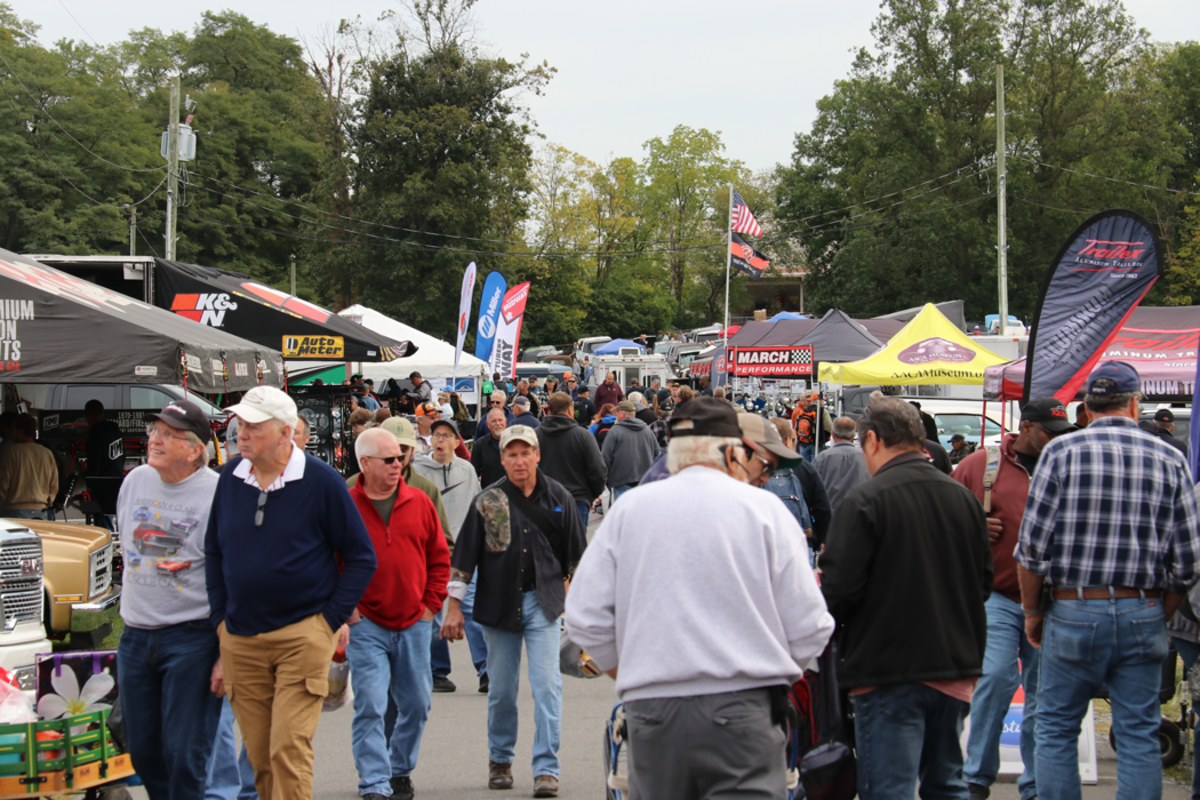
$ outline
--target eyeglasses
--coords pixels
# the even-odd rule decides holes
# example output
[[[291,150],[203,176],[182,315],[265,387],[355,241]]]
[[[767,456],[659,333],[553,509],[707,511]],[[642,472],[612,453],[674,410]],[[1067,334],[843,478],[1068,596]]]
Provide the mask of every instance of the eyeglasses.
[[[431,439],[436,440],[449,441],[453,441],[457,438],[454,434],[450,433],[435,433],[431,435]]]
[[[776,471],[776,467],[771,464],[768,459],[756,452],[754,452],[754,457],[758,459],[762,464],[762,476],[768,479],[772,477]]]
[[[172,433],[167,429],[160,428],[153,424],[146,425],[146,433],[148,438],[157,435],[163,438],[168,438],[183,441],[187,441],[186,435],[177,435]]]
[[[264,490],[259,493],[254,520],[255,527],[261,527],[263,523],[265,515],[265,506],[268,499],[268,492]]]
[[[377,456],[367,456],[365,457],[381,461],[385,464],[390,466],[403,459],[403,456],[375,457]]]

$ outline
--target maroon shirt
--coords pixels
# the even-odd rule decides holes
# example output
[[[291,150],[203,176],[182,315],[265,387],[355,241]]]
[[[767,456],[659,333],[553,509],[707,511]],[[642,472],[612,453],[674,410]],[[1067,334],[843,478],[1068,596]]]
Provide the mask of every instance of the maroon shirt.
[[[598,410],[608,403],[615,405],[625,399],[624,393],[619,385],[615,382],[610,386],[603,382],[594,390],[593,401]]]

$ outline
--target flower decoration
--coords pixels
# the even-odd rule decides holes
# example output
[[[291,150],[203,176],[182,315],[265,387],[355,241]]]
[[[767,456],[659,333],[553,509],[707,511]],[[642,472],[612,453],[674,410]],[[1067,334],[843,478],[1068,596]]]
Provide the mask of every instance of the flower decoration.
[[[37,710],[39,717],[44,720],[49,720],[111,709],[111,704],[97,702],[112,692],[115,684],[113,677],[107,672],[100,672],[93,675],[87,680],[81,692],[74,670],[69,669],[53,670],[51,681],[54,692],[45,695],[38,701]]]

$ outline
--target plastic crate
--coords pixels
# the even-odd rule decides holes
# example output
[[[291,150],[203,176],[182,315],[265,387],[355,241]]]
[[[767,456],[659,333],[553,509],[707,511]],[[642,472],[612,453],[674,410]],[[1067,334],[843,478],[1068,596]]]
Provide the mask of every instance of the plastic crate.
[[[64,719],[13,725],[0,725],[0,799],[58,795],[78,792],[132,775],[134,771],[128,754],[119,753],[112,741],[107,725],[108,711],[98,711]],[[58,734],[56,738],[39,740],[38,734]],[[82,732],[72,735],[71,728],[89,728]]]

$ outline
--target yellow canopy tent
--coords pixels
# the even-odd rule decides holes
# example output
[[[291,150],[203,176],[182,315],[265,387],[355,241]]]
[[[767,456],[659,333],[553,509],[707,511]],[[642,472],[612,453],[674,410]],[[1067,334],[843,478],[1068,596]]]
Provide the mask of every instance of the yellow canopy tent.
[[[922,311],[903,328],[880,350],[863,360],[842,364],[821,363],[819,381],[842,384],[912,385],[917,384],[983,384],[985,368],[1005,363],[1009,361],[981,347],[952,323],[933,304],[926,304]]]

